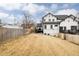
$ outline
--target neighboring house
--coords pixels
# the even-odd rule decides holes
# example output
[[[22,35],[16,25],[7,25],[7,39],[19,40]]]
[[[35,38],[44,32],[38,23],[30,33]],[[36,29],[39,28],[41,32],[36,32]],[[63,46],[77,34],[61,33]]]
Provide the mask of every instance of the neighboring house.
[[[11,24],[6,24],[1,27],[5,28],[9,28],[20,29],[24,29],[20,26]]]
[[[76,20],[78,21],[78,33],[79,31],[79,12],[76,16]]]
[[[65,32],[68,33],[66,32],[71,33],[76,33],[78,29],[78,22],[74,19],[76,19],[76,17],[72,15],[69,15],[65,20],[60,23],[60,27],[58,28],[60,28],[60,32]]]
[[[37,23],[36,28],[35,32],[36,31],[37,32],[41,32],[42,33],[43,32],[42,23]]]
[[[43,33],[49,35],[56,35],[60,32],[62,32],[62,29],[65,33],[66,31],[67,30],[77,30],[77,29],[78,24],[77,21],[75,21],[75,17],[73,15],[67,16],[69,15],[54,15],[50,13],[49,13],[43,17],[42,20]]]

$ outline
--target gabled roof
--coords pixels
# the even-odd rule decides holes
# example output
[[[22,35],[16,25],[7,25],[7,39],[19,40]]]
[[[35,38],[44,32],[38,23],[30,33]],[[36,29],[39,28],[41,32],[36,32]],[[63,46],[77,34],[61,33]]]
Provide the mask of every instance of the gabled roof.
[[[52,13],[50,13],[46,14],[46,15],[41,18],[43,18],[50,14],[50,15],[54,16],[53,15]]]
[[[57,22],[42,22],[45,23],[50,24],[48,23],[52,24],[51,23],[53,24],[55,24],[53,23],[58,24],[63,21],[67,18],[69,18],[69,17],[76,21],[75,19],[77,18],[71,14],[72,15],[54,15],[51,13],[47,13],[49,14],[46,14],[43,18],[48,15],[50,14],[51,15],[57,18],[57,20],[61,20]]]
[[[63,20],[69,17],[71,17],[73,19],[77,18],[75,16],[71,14],[72,15],[54,15],[51,13],[47,13],[49,14],[46,14],[43,18],[48,15],[50,14],[50,15],[54,16],[59,20]]]
[[[75,16],[71,14],[72,15],[67,16],[70,17],[73,19],[77,18]]]
[[[53,15],[59,20],[65,20],[68,16],[69,15]]]
[[[50,14],[50,15],[54,16],[59,20],[63,20],[67,18],[69,16],[67,15],[54,15],[51,13],[47,13],[49,14],[46,14],[43,18],[48,15]]]

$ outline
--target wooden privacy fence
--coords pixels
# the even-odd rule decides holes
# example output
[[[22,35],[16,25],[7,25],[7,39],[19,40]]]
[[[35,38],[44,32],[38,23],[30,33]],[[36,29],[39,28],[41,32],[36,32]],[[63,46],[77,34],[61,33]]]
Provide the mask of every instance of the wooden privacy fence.
[[[9,28],[7,29],[3,28],[5,29],[0,30],[0,42],[1,42],[8,39],[15,38],[19,36],[22,36],[24,34],[24,30],[22,29],[13,29]]]
[[[65,40],[72,42],[79,45],[79,35],[74,35],[76,34],[72,35],[74,34],[69,34],[59,33],[58,37]]]
[[[67,40],[74,43],[79,44],[79,35],[75,35],[68,34],[64,35],[66,36],[66,40]]]
[[[65,34],[63,33],[59,33],[58,36],[59,38],[64,39],[65,39]]]

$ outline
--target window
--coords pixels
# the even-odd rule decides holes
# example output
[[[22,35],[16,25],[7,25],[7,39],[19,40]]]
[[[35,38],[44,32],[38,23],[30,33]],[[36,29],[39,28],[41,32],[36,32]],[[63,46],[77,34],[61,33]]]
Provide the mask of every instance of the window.
[[[77,32],[77,26],[71,26],[71,30],[70,30],[72,34],[78,33]]]
[[[54,19],[51,20],[54,21]]]
[[[63,27],[60,27],[59,31],[62,32],[63,32]]]
[[[66,27],[64,27],[64,32],[66,29]]]
[[[51,19],[48,20],[51,21]]]
[[[56,28],[58,25],[55,25]]]
[[[51,29],[53,29],[53,25],[51,25]]]
[[[71,30],[76,30],[77,28],[77,26],[71,26]]]
[[[44,26],[45,30],[47,27],[45,24]]]
[[[66,27],[60,27],[59,31],[64,33],[66,31]]]
[[[70,22],[70,20],[67,21]]]

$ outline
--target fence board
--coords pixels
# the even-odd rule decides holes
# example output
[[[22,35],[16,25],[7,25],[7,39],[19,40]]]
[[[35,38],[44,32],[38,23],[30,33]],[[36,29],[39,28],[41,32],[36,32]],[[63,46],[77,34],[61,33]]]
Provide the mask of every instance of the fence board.
[[[0,29],[0,42],[1,42],[8,39],[15,38],[19,36],[21,36],[25,33],[23,31],[25,30],[21,29],[16,29],[6,28],[2,28],[4,29]]]

